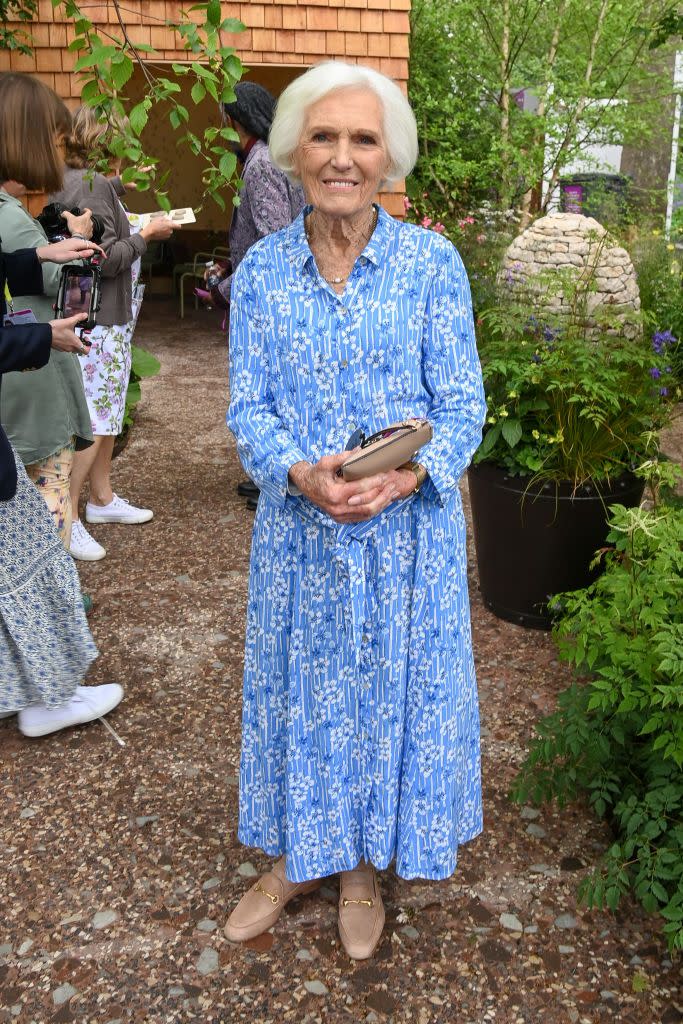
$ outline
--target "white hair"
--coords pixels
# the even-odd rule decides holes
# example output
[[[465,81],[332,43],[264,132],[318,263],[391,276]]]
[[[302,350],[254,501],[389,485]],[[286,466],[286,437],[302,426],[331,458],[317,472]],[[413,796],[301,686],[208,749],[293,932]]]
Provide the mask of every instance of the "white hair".
[[[377,97],[383,109],[383,135],[389,158],[389,167],[384,180],[388,182],[403,179],[410,173],[417,159],[418,152],[417,131],[415,117],[408,101],[394,81],[377,71],[368,67],[339,61],[326,61],[314,66],[292,82],[280,95],[269,136],[269,148],[272,161],[293,180],[297,180],[293,157],[301,138],[308,108],[332,92],[343,89],[361,88],[370,89]]]

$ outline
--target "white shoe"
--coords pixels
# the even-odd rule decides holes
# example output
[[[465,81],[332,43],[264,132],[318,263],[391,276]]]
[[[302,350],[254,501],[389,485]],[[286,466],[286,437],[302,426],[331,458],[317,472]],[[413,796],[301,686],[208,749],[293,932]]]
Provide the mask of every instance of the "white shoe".
[[[123,696],[123,689],[119,684],[114,683],[88,687],[78,686],[74,695],[67,705],[49,710],[44,704],[35,704],[19,711],[18,715],[20,732],[29,737],[39,737],[72,726],[87,723],[105,715],[119,704]]]
[[[79,519],[72,522],[71,538],[70,543],[70,553],[76,559],[88,561],[96,561],[105,557],[106,553],[106,549],[95,540],[88,532]]]
[[[152,510],[134,507],[127,500],[114,494],[111,502],[105,506],[98,506],[89,501],[86,506],[86,522],[93,523],[141,524],[154,518]]]

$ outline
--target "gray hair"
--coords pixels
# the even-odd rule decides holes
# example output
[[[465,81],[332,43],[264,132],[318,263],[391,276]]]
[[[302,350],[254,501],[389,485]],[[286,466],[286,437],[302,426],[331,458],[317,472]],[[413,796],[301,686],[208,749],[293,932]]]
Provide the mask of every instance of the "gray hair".
[[[377,97],[383,109],[383,134],[390,161],[385,181],[389,182],[403,179],[411,172],[418,155],[417,129],[415,117],[408,101],[394,81],[371,68],[339,61],[326,61],[314,66],[297,78],[284,90],[279,99],[269,137],[269,148],[272,161],[292,179],[296,180],[293,155],[300,141],[308,108],[332,92],[343,89],[362,88],[371,90]]]

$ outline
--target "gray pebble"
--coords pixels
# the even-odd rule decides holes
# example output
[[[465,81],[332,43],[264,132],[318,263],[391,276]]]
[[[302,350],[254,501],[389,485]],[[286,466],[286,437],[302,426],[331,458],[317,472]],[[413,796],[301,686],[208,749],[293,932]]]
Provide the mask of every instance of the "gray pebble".
[[[178,985],[176,986],[172,986],[169,990],[169,996],[174,997],[178,997],[184,995],[186,991],[182,985]]]
[[[77,989],[67,982],[55,989],[52,994],[55,1006],[60,1006],[77,994]]]
[[[216,950],[208,946],[203,949],[197,963],[197,969],[199,973],[205,976],[211,974],[217,970],[219,963],[219,956]]]
[[[17,956],[24,956],[32,947],[34,944],[32,939],[26,939],[20,946],[17,951]]]
[[[420,934],[418,930],[412,926],[407,925],[401,929],[401,933],[410,939],[417,940]]]
[[[198,930],[205,932],[211,932],[215,930],[218,926],[216,920],[206,919],[202,919],[196,926]]]
[[[312,953],[308,950],[304,949],[300,949],[295,953],[297,960],[308,961],[313,961],[314,957]]]
[[[558,948],[559,953],[563,955],[568,955],[575,952],[575,947],[571,945],[559,945]]]
[[[328,994],[328,989],[321,981],[317,980],[303,982],[305,989],[310,993],[316,995],[324,995]]]
[[[566,913],[558,916],[554,921],[555,927],[562,929],[572,929],[577,927],[579,922],[571,913]]]
[[[527,826],[526,833],[536,838],[543,839],[546,835],[546,830],[537,824],[532,823]]]
[[[499,916],[499,921],[502,927],[513,932],[523,932],[523,926],[520,920],[515,915],[508,913],[504,913]]]
[[[96,913],[93,919],[93,927],[99,930],[107,927],[115,922],[118,918],[118,912],[111,910],[106,910]]]
[[[532,873],[548,875],[549,876],[553,874],[553,870],[548,864],[542,863],[537,863],[531,865],[529,869]]]
[[[638,955],[634,955],[630,960],[630,964],[634,966],[641,966],[644,962]]]
[[[536,808],[530,806],[526,806],[522,808],[521,815],[522,820],[533,820],[537,819],[540,815],[540,811]]]
[[[258,872],[251,862],[244,862],[238,866],[237,873],[241,876],[247,878],[258,877]]]
[[[524,931],[525,934],[537,934],[539,930],[538,925],[533,924],[531,925],[525,926]]]
[[[7,944],[0,945],[0,956],[5,956],[11,953],[13,948],[11,944],[7,943]]]
[[[377,1024],[380,1019],[378,1015],[375,1011],[372,1010],[368,1012],[365,1018],[366,1024]]]
[[[606,990],[601,990],[600,994],[602,1001],[608,1001],[615,1000],[616,996],[614,992],[604,989]]]
[[[216,887],[220,884],[220,878],[216,877],[212,877],[202,884],[202,890],[206,891]]]
[[[142,816],[136,818],[136,824],[141,827],[147,824],[157,821],[159,818],[159,814],[152,814],[154,815]]]
[[[37,812],[34,808],[30,807],[26,807],[22,809],[19,815],[20,819],[29,819],[35,816]]]
[[[186,574],[181,574],[174,577],[177,582],[181,584],[187,585],[192,583],[191,577]]]

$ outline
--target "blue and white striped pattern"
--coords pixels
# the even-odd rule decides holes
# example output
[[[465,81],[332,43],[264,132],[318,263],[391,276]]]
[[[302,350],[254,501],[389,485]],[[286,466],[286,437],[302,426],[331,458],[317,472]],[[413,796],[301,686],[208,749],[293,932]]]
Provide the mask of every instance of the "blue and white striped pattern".
[[[234,278],[231,312],[231,402],[228,417],[244,467],[261,489],[252,547],[245,662],[239,839],[274,856],[286,852],[288,877],[297,882],[353,868],[362,857],[384,869],[393,859],[401,877],[445,878],[455,870],[458,844],[477,835],[482,825],[478,714],[466,578],[465,529],[458,482],[480,440],[485,408],[466,274],[454,246],[437,234],[395,221],[380,209],[376,228],[340,297],[319,276],[303,230],[306,211],[290,227],[255,244]],[[419,456],[430,476],[418,495],[393,505],[368,524],[340,526],[305,499],[287,493],[287,473],[292,463],[341,451],[356,427],[368,433],[409,416],[429,417],[435,437]]]

